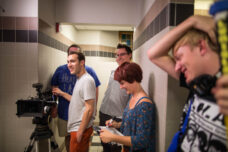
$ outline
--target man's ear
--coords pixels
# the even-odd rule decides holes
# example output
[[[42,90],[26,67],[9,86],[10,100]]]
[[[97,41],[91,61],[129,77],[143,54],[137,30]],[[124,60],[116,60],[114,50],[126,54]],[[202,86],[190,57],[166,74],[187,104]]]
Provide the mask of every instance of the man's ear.
[[[200,54],[203,56],[207,53],[208,49],[207,48],[207,44],[205,40],[200,40],[199,42]]]
[[[130,53],[130,61],[132,58],[132,53]]]
[[[81,66],[84,66],[85,64],[85,60],[81,60],[80,63]]]

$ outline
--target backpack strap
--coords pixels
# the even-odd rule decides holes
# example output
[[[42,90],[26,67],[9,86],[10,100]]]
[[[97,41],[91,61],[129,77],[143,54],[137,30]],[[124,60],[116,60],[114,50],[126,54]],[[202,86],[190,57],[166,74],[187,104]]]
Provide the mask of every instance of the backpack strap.
[[[190,115],[191,108],[193,101],[193,97],[190,102],[189,108],[186,116],[185,115],[185,119],[182,127],[181,132],[184,133],[188,122],[189,115]]]

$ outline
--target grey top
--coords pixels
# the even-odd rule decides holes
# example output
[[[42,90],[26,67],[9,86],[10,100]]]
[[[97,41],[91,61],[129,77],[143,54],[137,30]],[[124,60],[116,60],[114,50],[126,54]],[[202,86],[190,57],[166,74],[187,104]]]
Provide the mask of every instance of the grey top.
[[[100,111],[105,114],[112,116],[116,116],[118,118],[122,118],[123,112],[129,100],[130,97],[131,96],[126,93],[126,90],[122,89],[120,89],[120,85],[118,81],[114,80],[114,72],[116,71],[112,71],[110,76],[108,86],[103,99],[102,103],[100,107]]]
[[[96,88],[94,80],[87,72],[84,74],[79,78],[78,78],[74,87],[73,93],[71,99],[69,107],[68,129],[68,132],[78,131],[79,128],[82,121],[83,116],[86,109],[85,104],[87,101],[92,99],[96,100]],[[96,107],[96,103],[94,100],[94,111],[93,115],[88,124],[87,128],[88,128],[93,125],[93,122],[95,118]]]

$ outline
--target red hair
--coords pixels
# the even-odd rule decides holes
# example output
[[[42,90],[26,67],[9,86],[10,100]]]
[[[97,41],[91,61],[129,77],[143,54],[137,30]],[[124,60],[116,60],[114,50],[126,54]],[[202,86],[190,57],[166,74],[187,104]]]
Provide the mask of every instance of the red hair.
[[[139,83],[141,82],[142,78],[142,70],[138,64],[134,63],[125,62],[119,66],[115,72],[114,76],[114,80],[119,81],[117,82],[121,82],[123,80],[128,82],[129,83],[133,83],[135,81]]]

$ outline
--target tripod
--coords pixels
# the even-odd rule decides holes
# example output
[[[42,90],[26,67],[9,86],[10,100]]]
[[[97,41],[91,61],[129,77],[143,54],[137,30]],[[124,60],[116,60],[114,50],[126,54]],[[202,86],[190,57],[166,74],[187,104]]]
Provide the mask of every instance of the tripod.
[[[34,144],[35,142],[35,152],[39,152],[40,148],[42,148],[42,152],[44,151],[51,152],[52,150],[52,149],[56,152],[58,152],[59,151],[57,143],[55,141],[51,141],[51,137],[53,137],[53,133],[49,128],[47,124],[37,124],[33,132],[30,137],[30,140],[29,144],[26,148],[24,152],[31,152],[33,150]],[[39,118],[35,117],[33,121],[35,122],[36,120],[40,120],[43,118]],[[48,148],[48,151],[47,150]]]

